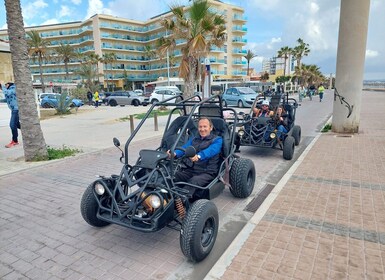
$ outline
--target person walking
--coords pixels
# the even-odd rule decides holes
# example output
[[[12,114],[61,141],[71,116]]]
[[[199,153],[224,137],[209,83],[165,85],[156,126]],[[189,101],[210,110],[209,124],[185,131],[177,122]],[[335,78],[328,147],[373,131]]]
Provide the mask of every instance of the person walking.
[[[9,82],[5,84],[2,81],[0,85],[5,97],[8,106],[11,111],[10,126],[12,134],[12,139],[10,143],[4,146],[7,148],[11,148],[19,144],[18,139],[18,129],[20,129],[21,128],[19,120],[19,112],[17,99],[16,94],[16,87],[13,82]]]
[[[306,90],[305,92],[304,86],[300,85],[302,86],[299,86],[298,92],[299,102],[302,102],[302,98],[304,97]]]
[[[98,91],[95,91],[94,95],[95,107],[96,109],[98,107],[99,103],[99,95]]]
[[[91,91],[89,90],[87,93],[88,105],[91,106],[92,104],[93,95]]]
[[[324,87],[322,83],[321,83],[319,87],[318,88],[319,99],[321,103],[323,98],[325,88]]]

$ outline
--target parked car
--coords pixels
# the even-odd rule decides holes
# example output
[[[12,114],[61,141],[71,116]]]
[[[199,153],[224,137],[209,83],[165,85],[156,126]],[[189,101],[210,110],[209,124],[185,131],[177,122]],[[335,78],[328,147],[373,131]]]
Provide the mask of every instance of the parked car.
[[[145,97],[138,94],[132,91],[126,92],[118,91],[112,93],[107,97],[105,98],[105,102],[103,102],[107,105],[114,106],[112,107],[116,106],[121,105],[119,106],[130,105],[138,106],[142,104],[143,104]]]
[[[54,94],[52,93],[40,93],[39,95],[38,93],[38,99],[40,103],[41,101],[45,96],[46,96]]]
[[[224,93],[222,97],[224,104],[222,105],[227,106],[237,106],[242,108],[243,107],[251,107],[254,101],[259,95],[259,94],[255,92],[255,91],[248,87],[232,87],[227,89]]]
[[[58,103],[60,99],[61,95],[57,93],[46,93],[42,99],[41,98],[40,106],[43,108],[56,108],[58,107]],[[68,95],[66,98],[67,102],[68,100],[72,100],[71,101],[69,105],[71,107],[79,107],[84,105],[83,101],[79,99],[73,98],[71,99]]]
[[[171,97],[173,97],[177,95],[181,95],[183,93],[175,86],[167,86],[163,87],[158,87],[151,93],[150,97],[146,99],[146,103],[147,102],[153,103],[162,101],[167,99]]]

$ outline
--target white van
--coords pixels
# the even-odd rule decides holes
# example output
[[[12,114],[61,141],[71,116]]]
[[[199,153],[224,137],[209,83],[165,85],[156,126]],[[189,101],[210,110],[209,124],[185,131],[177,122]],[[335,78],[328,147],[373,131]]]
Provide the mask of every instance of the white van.
[[[173,96],[180,95],[182,94],[178,87],[174,86],[159,86],[158,88],[157,86],[149,98],[149,102],[151,103],[158,102],[165,100]]]

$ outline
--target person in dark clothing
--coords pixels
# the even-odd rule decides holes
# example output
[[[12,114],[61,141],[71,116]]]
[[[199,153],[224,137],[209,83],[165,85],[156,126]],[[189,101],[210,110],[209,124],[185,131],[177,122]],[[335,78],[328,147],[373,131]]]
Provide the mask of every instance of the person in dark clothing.
[[[200,186],[204,186],[211,182],[217,175],[220,161],[220,154],[222,147],[223,141],[222,137],[212,134],[213,125],[210,119],[204,117],[199,120],[198,127],[199,135],[189,139],[189,141],[181,147],[186,148],[192,145],[196,150],[196,155],[188,159],[192,162],[192,167],[184,168],[175,173],[174,181],[179,182],[185,182]],[[180,157],[184,155],[184,152],[180,150],[175,150],[175,157]]]
[[[88,105],[91,106],[92,104],[93,95],[91,91],[88,91],[87,93]]]

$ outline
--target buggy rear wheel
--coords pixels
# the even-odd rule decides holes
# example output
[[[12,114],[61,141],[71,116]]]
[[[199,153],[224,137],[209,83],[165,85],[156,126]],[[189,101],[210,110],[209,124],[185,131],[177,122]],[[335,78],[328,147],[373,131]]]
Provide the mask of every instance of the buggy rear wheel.
[[[283,150],[283,158],[286,160],[291,160],[293,157],[295,144],[295,140],[293,136],[287,136],[285,140],[284,139]]]
[[[97,216],[98,204],[96,200],[93,192],[94,186],[94,184],[90,184],[84,192],[82,197],[81,204],[81,213],[84,220],[89,224],[96,227],[103,227],[109,225],[109,223],[101,220],[97,218]]]
[[[295,146],[298,146],[300,144],[301,138],[301,127],[297,125],[294,125],[292,132],[292,136],[294,137],[295,142]]]
[[[255,177],[255,168],[253,162],[249,159],[242,158],[238,158],[234,160],[234,161],[231,167],[230,174],[230,191],[233,195],[235,197],[241,198],[245,198],[249,196],[252,192],[254,187]]]
[[[182,227],[180,233],[180,246],[183,253],[190,261],[199,262],[206,258],[211,251],[215,243],[218,231],[219,223],[218,211],[217,208],[213,202],[205,199],[201,199],[193,203],[182,223]]]

